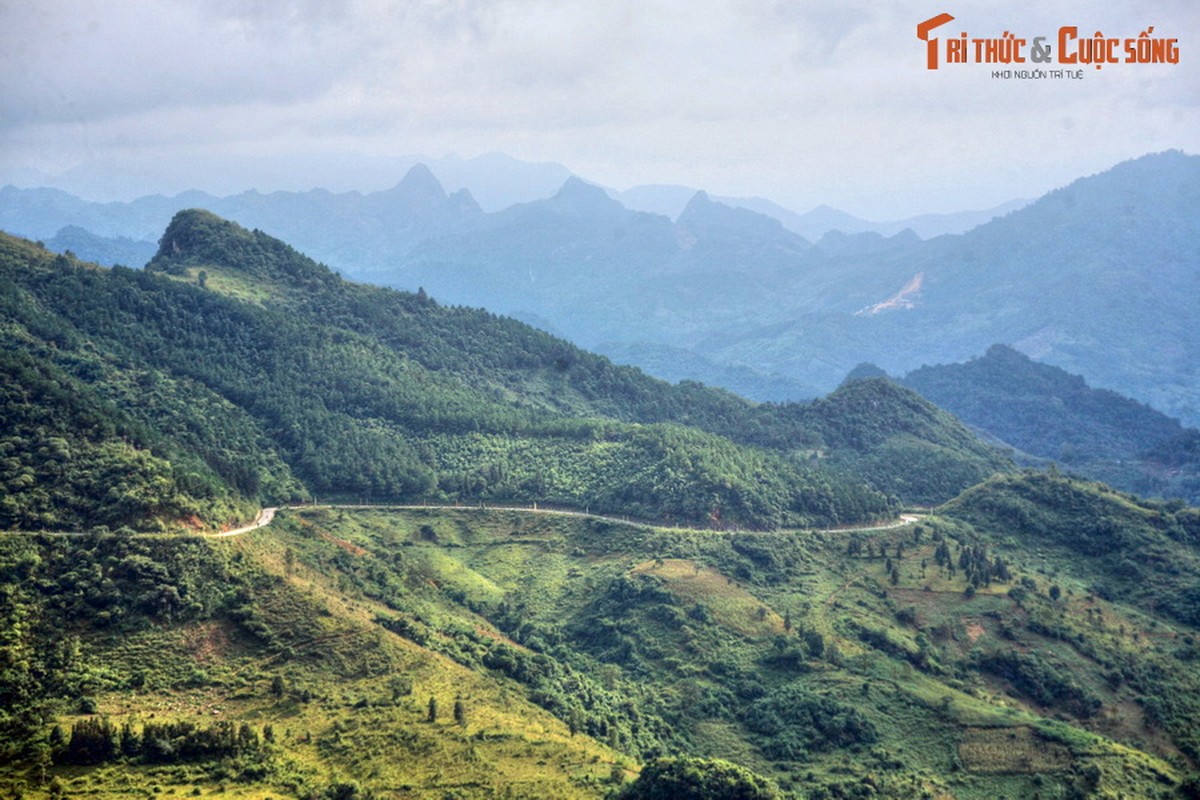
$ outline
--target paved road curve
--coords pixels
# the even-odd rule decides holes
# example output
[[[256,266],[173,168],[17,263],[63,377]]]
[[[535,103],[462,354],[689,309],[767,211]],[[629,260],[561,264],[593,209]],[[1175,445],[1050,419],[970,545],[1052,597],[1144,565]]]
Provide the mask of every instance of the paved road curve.
[[[235,536],[247,533],[270,524],[273,520],[278,508],[274,507],[268,507],[261,510],[253,523],[245,526],[215,534],[214,533],[213,538],[218,538]]]

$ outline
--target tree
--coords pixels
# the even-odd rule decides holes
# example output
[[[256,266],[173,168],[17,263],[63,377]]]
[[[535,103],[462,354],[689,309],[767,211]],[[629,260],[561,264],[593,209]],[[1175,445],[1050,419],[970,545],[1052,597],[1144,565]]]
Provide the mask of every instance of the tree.
[[[118,731],[108,720],[90,717],[78,721],[73,724],[64,759],[68,763],[81,765],[98,764],[110,760],[117,754],[119,747]]]
[[[453,716],[456,724],[460,726],[465,727],[467,723],[466,716],[465,704],[460,696],[456,696],[453,708]]]
[[[818,631],[809,631],[804,634],[805,643],[811,657],[820,659],[825,652],[825,641],[823,635]]]
[[[431,723],[436,723],[438,716],[438,704],[436,698],[431,696],[428,703],[427,721]]]
[[[271,694],[277,698],[282,698],[285,692],[285,684],[282,676],[277,674],[273,677],[271,685]]]

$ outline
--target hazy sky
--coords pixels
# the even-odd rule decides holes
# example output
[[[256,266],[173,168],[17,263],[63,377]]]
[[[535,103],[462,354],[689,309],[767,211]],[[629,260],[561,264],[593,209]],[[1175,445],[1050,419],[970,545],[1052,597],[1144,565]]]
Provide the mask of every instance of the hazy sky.
[[[1190,0],[1097,3],[1092,0],[925,2],[693,0],[347,0],[0,0],[0,181],[30,182],[34,170],[52,176],[76,166],[135,165],[151,183],[160,166],[222,156],[327,156],[477,155],[498,150],[528,161],[554,161],[589,179],[620,189],[643,183],[680,183],[722,194],[766,196],[802,212],[823,202],[875,219],[989,206],[1017,197],[1030,197],[1139,154],[1171,148],[1200,153],[1200,3]],[[1082,80],[1007,80],[991,78],[992,66],[969,64],[928,71],[916,24],[945,10],[958,18],[940,31],[974,37],[1054,36],[1063,24],[1124,39],[1155,25],[1155,35],[1179,38],[1180,64],[1087,67]],[[213,174],[210,190],[308,188],[313,182],[296,173],[287,185],[269,185],[249,168],[238,174]],[[401,175],[379,174],[371,190],[394,184]]]

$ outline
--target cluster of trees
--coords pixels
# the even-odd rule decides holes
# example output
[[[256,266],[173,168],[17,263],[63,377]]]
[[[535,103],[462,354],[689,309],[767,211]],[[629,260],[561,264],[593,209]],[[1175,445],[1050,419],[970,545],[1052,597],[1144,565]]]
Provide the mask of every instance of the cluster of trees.
[[[0,528],[49,529],[76,529],[86,525],[116,528],[124,526],[146,527],[160,521],[187,518],[202,511],[197,498],[177,477],[171,463],[148,448],[131,425],[80,382],[23,352],[6,350],[0,353],[0,415],[5,421],[5,430],[0,436]]]
[[[130,719],[119,727],[103,717],[87,717],[74,722],[68,734],[57,724],[51,731],[49,741],[53,760],[57,763],[75,765],[95,765],[121,760],[161,764],[182,761],[215,759],[260,753],[264,745],[274,741],[273,728],[267,723],[260,733],[245,722],[217,721],[203,726],[191,721],[148,721],[139,725]]]
[[[1025,653],[1012,650],[975,653],[973,663],[976,668],[1007,680],[1018,693],[1030,698],[1043,707],[1059,708],[1079,718],[1091,718],[1103,707],[1100,698],[1086,688],[1079,685],[1065,666],[1053,663],[1036,652]]]
[[[836,749],[870,745],[878,740],[879,734],[873,723],[854,707],[827,696],[815,694],[798,684],[784,684],[747,706],[741,720],[753,734],[764,754],[773,759],[794,761],[804,759],[808,754]]]
[[[625,787],[617,795],[618,800],[777,800],[783,796],[774,784],[745,768],[722,760],[690,757],[659,758],[645,766],[636,780]]]
[[[990,585],[993,580],[1004,582],[1011,580],[1012,575],[1006,562],[999,556],[991,557],[986,545],[969,543],[961,546],[957,560],[953,558],[948,541],[944,539],[935,547],[934,558],[938,566],[947,570],[952,578],[955,573],[955,568],[962,571],[969,585],[976,588]]]
[[[566,722],[570,731],[584,733],[619,750],[645,757],[676,749],[681,745],[679,735],[663,717],[664,708],[647,693],[638,692],[634,686],[623,683],[618,692],[603,686],[595,677],[545,653],[533,653],[500,643],[490,647],[483,659],[483,665],[515,679],[528,687],[530,699]]]

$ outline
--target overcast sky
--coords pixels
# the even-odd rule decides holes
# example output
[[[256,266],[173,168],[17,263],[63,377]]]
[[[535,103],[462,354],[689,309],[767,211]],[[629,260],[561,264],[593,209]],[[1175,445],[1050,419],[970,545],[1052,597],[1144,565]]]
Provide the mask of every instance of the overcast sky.
[[[765,196],[801,212],[823,202],[876,220],[988,206],[1042,192],[1143,153],[1173,148],[1200,153],[1200,3],[1190,0],[1096,3],[1092,0],[925,2],[846,0],[552,0],[290,0],[0,0],[0,182],[29,183],[83,164],[99,175],[113,165],[126,165],[170,193],[169,165],[228,156],[311,156],[312,172],[328,157],[507,153],[523,160],[559,162],[583,177],[619,189],[647,183],[686,184],[718,194]],[[928,72],[916,24],[945,10],[958,18],[938,32],[1052,37],[1063,24],[1124,39],[1155,25],[1154,35],[1179,38],[1180,64],[1088,67],[1082,80],[994,80],[990,66],[970,64]],[[247,167],[228,175],[212,169],[209,191],[307,189],[315,181],[302,169],[268,180]],[[375,174],[365,191],[393,185],[401,175]]]

